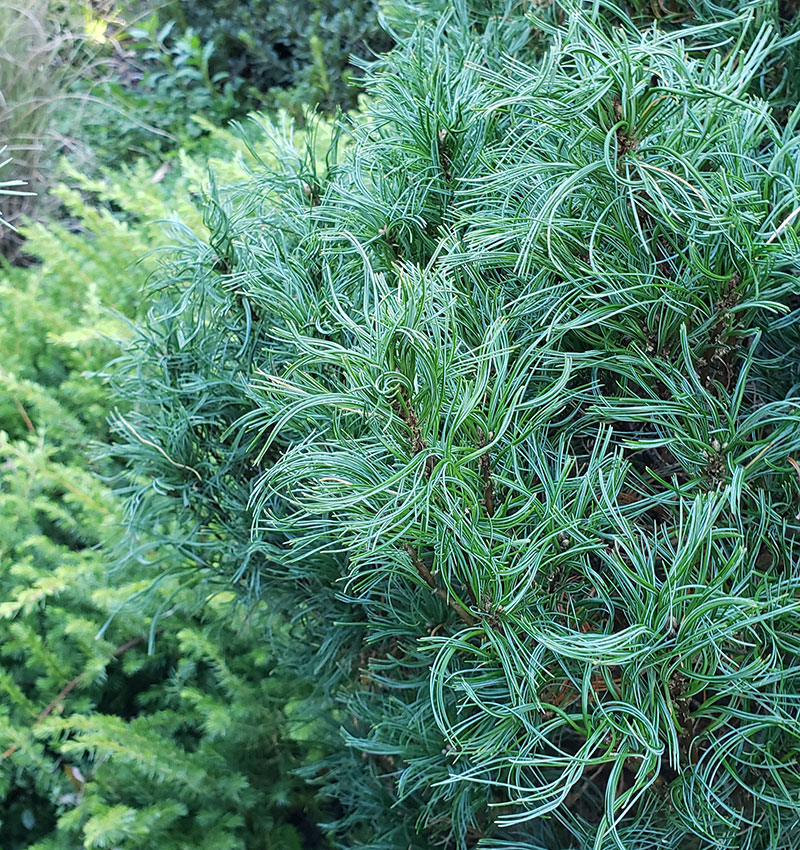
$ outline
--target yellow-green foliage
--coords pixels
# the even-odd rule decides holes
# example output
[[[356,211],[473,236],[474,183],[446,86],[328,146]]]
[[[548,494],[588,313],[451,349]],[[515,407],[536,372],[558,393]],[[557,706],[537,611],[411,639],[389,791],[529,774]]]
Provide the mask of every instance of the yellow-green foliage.
[[[305,813],[312,805],[291,772],[309,744],[292,735],[285,701],[304,696],[297,686],[277,678],[261,636],[269,624],[261,612],[232,607],[231,597],[206,584],[178,592],[174,581],[155,583],[164,561],[175,564],[175,555],[141,546],[137,565],[114,563],[121,522],[120,505],[102,475],[114,472],[106,461],[88,459],[87,450],[105,435],[111,402],[98,373],[117,348],[114,340],[126,336],[154,261],[152,250],[175,238],[168,221],[180,215],[183,228],[205,237],[202,215],[188,201],[206,175],[206,164],[183,157],[181,168],[165,175],[144,164],[90,181],[72,170],[56,192],[69,213],[71,223],[29,226],[27,249],[41,264],[0,271],[0,742],[0,832],[3,850],[124,847],[157,850],[168,848],[300,848]],[[242,175],[244,146],[221,133],[215,141],[227,152],[218,167],[230,180]],[[307,825],[305,846],[315,846],[321,835]],[[137,593],[142,604],[120,605]],[[155,637],[154,654],[147,654],[150,636]]]

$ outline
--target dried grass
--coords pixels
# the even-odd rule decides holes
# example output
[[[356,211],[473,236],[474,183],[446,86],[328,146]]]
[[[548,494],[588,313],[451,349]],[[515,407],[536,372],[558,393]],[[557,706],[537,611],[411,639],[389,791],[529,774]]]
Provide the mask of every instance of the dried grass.
[[[0,252],[13,261],[20,252],[21,238],[13,229],[24,217],[44,212],[48,207],[47,193],[48,173],[65,142],[58,125],[59,107],[63,105],[72,85],[86,70],[87,60],[82,54],[83,37],[69,30],[51,14],[48,0],[0,0],[0,147],[6,147],[6,156],[12,160],[4,170],[3,180],[23,180],[31,194],[0,194],[0,217],[10,226],[0,226]]]

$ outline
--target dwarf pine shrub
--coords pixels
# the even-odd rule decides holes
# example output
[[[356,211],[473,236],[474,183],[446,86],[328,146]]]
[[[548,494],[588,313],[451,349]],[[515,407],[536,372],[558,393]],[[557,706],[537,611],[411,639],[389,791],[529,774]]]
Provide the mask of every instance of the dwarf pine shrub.
[[[791,848],[800,841],[799,627],[800,341],[798,113],[761,98],[782,42],[747,15],[717,24],[637,28],[621,9],[590,5],[555,16],[478,18],[463,8],[415,31],[368,74],[367,111],[320,155],[316,143],[300,156],[274,132],[283,159],[226,193],[213,188],[204,206],[210,239],[186,238],[161,265],[149,320],[116,374],[119,390],[135,408],[116,422],[119,454],[130,464],[129,522],[135,533],[158,534],[195,575],[222,575],[265,599],[287,625],[282,668],[316,684],[344,738],[308,770],[341,805],[340,817],[328,826],[342,846],[372,848],[482,847],[536,850]],[[533,55],[525,26],[550,45]]]

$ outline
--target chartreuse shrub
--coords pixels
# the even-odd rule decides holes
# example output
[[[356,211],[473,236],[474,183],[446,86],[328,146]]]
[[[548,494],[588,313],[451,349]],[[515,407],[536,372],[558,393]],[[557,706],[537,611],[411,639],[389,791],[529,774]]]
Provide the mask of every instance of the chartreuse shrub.
[[[314,804],[292,772],[312,746],[315,730],[292,719],[292,703],[307,695],[307,686],[278,675],[262,634],[275,626],[265,612],[231,605],[231,593],[212,586],[181,587],[164,573],[175,557],[142,539],[138,558],[121,571],[115,549],[121,534],[121,505],[105,479],[115,471],[112,462],[87,459],[90,444],[108,438],[107,418],[113,406],[106,386],[91,376],[116,352],[111,339],[125,336],[139,305],[139,291],[157,264],[149,252],[171,239],[169,226],[153,220],[181,214],[183,230],[207,239],[201,216],[189,203],[189,193],[204,165],[184,159],[182,171],[157,184],[147,164],[90,181],[69,173],[70,187],[57,190],[72,223],[26,228],[26,250],[40,262],[29,269],[0,269],[0,699],[0,844],[4,850],[86,848],[248,848],[286,850],[324,846],[313,826]],[[240,145],[217,133],[229,160],[216,166],[229,180],[243,171],[234,162]]]
[[[223,576],[264,599],[292,636],[280,646],[282,670],[315,685],[343,729],[343,742],[306,770],[342,805],[329,827],[343,847],[682,850],[787,850],[800,844],[800,563],[800,314],[798,113],[758,97],[784,43],[746,15],[707,25],[639,29],[619,8],[563,8],[561,16],[530,18],[551,45],[531,54],[519,18],[480,18],[464,8],[416,31],[369,73],[366,113],[320,156],[276,143],[282,157],[208,206],[209,239],[186,236],[161,263],[150,316],[117,372],[117,388],[133,409],[117,421],[118,453],[130,465],[129,522],[135,534],[156,534],[200,575]]]

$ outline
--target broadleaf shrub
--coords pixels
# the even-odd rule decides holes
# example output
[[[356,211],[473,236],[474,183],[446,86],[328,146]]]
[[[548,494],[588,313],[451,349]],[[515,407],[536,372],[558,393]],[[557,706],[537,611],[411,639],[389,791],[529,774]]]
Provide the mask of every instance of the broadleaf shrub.
[[[161,262],[149,318],[115,374],[119,393],[133,408],[117,426],[117,455],[129,465],[129,523],[133,535],[155,534],[199,575],[227,576],[246,592],[263,595],[292,637],[281,644],[282,668],[312,682],[343,730],[343,742],[306,770],[342,807],[329,827],[342,846],[370,848],[483,847],[536,850],[791,848],[800,839],[800,729],[798,721],[800,363],[798,112],[758,97],[782,42],[746,14],[724,24],[639,28],[621,9],[595,3],[540,17],[482,16],[465,7],[417,28],[367,75],[366,111],[321,154],[313,137],[303,154],[273,131],[280,160],[227,191],[212,187],[204,207],[210,238],[188,236]],[[526,26],[548,43],[531,50]]]
[[[303,0],[299,2],[268,0],[202,0],[175,0],[174,5],[182,22],[196,31],[202,40],[215,45],[214,67],[242,80],[269,99],[266,105],[286,107],[301,114],[305,107],[315,104],[328,111],[338,106],[348,108],[355,105],[356,91],[351,85],[359,70],[351,61],[351,55],[365,60],[390,46],[390,42],[379,26],[376,0],[358,0],[347,2],[336,0]]]
[[[257,92],[228,70],[211,71],[215,44],[202,41],[190,27],[177,32],[173,21],[165,22],[154,12],[128,25],[123,21],[99,19],[94,25],[108,32],[99,38],[101,58],[93,78],[81,81],[75,106],[81,118],[81,136],[76,144],[83,158],[82,168],[109,166],[143,157],[158,161],[174,157],[179,153],[205,151],[212,140],[207,127],[194,119],[197,115],[213,126],[220,127],[245,114],[258,103]],[[133,9],[125,11],[128,16],[135,14]]]

